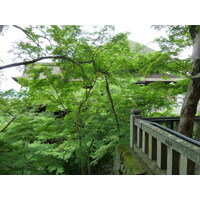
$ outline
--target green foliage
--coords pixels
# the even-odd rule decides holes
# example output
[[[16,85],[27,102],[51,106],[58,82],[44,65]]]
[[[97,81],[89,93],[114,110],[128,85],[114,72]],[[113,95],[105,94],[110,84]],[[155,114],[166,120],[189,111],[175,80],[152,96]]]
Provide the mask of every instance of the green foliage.
[[[169,52],[173,55],[177,56],[180,52],[184,50],[184,47],[193,45],[192,44],[192,42],[189,31],[190,26],[186,25],[163,25],[159,26],[154,26],[155,29],[160,30],[165,30],[167,34],[166,37],[161,37],[156,40],[160,45],[163,51],[168,52]]]
[[[51,63],[45,63],[29,64],[25,72],[29,77],[19,79],[19,83],[26,89],[19,93],[9,91],[0,94],[0,117],[1,127],[0,142],[1,146],[0,157],[0,174],[87,174],[95,172],[104,158],[112,157],[116,145],[129,142],[129,116],[130,110],[136,108],[141,110],[144,116],[155,116],[169,114],[175,102],[175,96],[179,93],[185,93],[185,81],[176,85],[165,85],[161,83],[156,83],[143,87],[134,84],[138,75],[151,74],[158,71],[163,73],[173,69],[174,74],[178,73],[169,54],[163,54],[156,52],[143,54],[139,51],[144,47],[139,47],[131,51],[130,42],[127,38],[127,34],[122,33],[117,35],[113,35],[113,26],[96,27],[94,32],[85,32],[81,26],[33,26],[25,28],[30,34],[25,41],[18,42],[16,54],[23,58],[36,58],[49,55],[58,56],[67,56],[69,59],[52,59]],[[44,108],[43,112],[38,112],[40,106]],[[57,73],[52,73],[56,66],[58,70]],[[185,66],[186,62],[176,61]],[[65,113],[62,115],[55,114],[59,112]]]

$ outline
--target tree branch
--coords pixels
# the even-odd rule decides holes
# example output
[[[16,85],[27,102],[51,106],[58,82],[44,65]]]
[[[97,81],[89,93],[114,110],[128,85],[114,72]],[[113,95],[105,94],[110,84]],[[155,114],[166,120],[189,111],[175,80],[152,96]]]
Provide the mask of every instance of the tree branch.
[[[17,67],[18,66],[31,64],[35,63],[41,60],[50,59],[62,59],[67,60],[76,64],[90,63],[94,62],[92,60],[88,61],[76,61],[65,56],[45,56],[47,57],[42,57],[28,61],[20,62],[18,63],[14,63],[6,65],[0,66],[0,70],[13,67]]]
[[[42,49],[42,46],[41,48],[40,43],[38,39],[33,37],[30,32],[24,29],[17,25],[14,25],[12,26],[20,30],[27,35],[28,39],[29,37],[33,43],[37,45],[37,48]],[[46,39],[48,39],[43,36],[37,35],[38,36]],[[46,51],[47,55],[48,53],[49,52],[45,49],[42,50]],[[50,43],[49,39],[48,40]],[[51,43],[50,44],[51,46]]]
[[[115,109],[114,104],[110,91],[108,80],[106,75],[104,75],[106,83],[106,89],[111,105],[112,109],[115,119],[118,130],[119,132],[120,130],[120,126],[117,114]]]
[[[171,61],[176,63],[177,65],[183,69],[184,69],[184,70],[186,73],[182,73],[178,70],[174,70],[173,68],[174,71],[179,73],[187,77],[187,78],[191,78],[186,74],[188,72],[191,74],[187,68],[177,62],[176,60],[172,59],[171,60]]]
[[[8,123],[1,131],[0,129],[0,132],[4,132],[7,127],[16,119],[16,116],[14,116]]]
[[[20,30],[24,33],[35,43],[35,39],[31,36],[29,32],[19,26],[15,25],[12,26]],[[38,44],[37,43],[37,45],[38,45]]]

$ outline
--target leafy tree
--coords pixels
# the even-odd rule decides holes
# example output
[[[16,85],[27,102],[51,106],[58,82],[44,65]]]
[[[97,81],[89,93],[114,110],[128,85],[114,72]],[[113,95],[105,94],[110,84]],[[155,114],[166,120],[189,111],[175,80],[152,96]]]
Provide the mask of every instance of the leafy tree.
[[[161,84],[152,84],[144,88],[134,84],[139,74],[149,74],[159,68],[161,61],[168,60],[169,55],[155,52],[148,54],[140,54],[141,49],[131,51],[130,44],[126,34],[122,33],[117,35],[113,34],[114,26],[96,27],[94,32],[85,32],[81,26],[40,26],[23,28],[15,26],[26,34],[26,39],[17,43],[13,50],[21,62],[3,66],[0,69],[23,65],[27,65],[25,73],[29,76],[19,79],[19,83],[26,89],[19,93],[9,92],[2,94],[0,110],[1,110],[2,132],[0,139],[3,149],[0,154],[2,161],[1,174],[93,174],[98,173],[102,163],[105,164],[112,156],[116,143],[128,143],[129,121],[129,111],[135,107],[142,109],[143,115],[150,116],[159,115],[165,109],[170,110],[174,102],[175,87]],[[173,62],[169,62],[162,71],[172,68]],[[47,63],[37,62],[46,59],[52,59]],[[52,73],[55,68],[59,69],[56,73]],[[155,99],[155,92],[158,97]]]
[[[19,52],[17,54],[26,59],[27,55],[33,60],[19,63],[15,65],[8,65],[13,66],[24,64],[30,64],[45,58],[53,58],[53,64],[59,67],[62,73],[58,74],[51,74],[52,66],[47,67],[40,64],[30,66],[25,73],[29,74],[30,79],[20,80],[21,84],[29,88],[27,95],[33,106],[43,104],[47,104],[47,112],[55,112],[60,109],[67,114],[64,121],[67,126],[65,134],[70,136],[62,144],[69,151],[73,146],[73,150],[70,159],[74,156],[81,168],[81,173],[85,175],[87,167],[87,173],[91,174],[91,160],[93,156],[93,166],[108,152],[104,150],[113,146],[113,141],[117,141],[116,137],[110,135],[116,131],[116,125],[119,128],[117,117],[109,86],[108,73],[109,68],[116,67],[117,59],[120,60],[120,55],[124,59],[129,50],[126,36],[122,34],[121,36],[111,37],[108,31],[112,30],[112,27],[106,27],[96,34],[91,35],[87,33],[81,33],[80,26],[61,26],[63,27],[54,26],[47,28],[40,26],[35,28],[44,36],[34,34],[31,28],[23,29],[28,36],[28,41],[24,43],[20,42],[17,47]],[[31,155],[36,151],[37,155],[51,157],[57,154],[57,158],[62,157],[56,150],[57,147],[53,147],[52,152],[50,147],[46,148],[46,136],[45,141],[41,142],[40,139],[43,134],[43,129],[39,129],[39,135],[32,141],[23,141],[23,137],[18,139],[23,143],[29,144],[25,146],[32,151]],[[15,129],[16,131],[24,134],[30,129],[31,135],[35,133],[35,126],[40,127],[41,123],[39,124],[34,120],[34,126],[27,117],[21,117],[14,123],[10,125],[10,129],[4,130],[6,133]],[[103,115],[99,118],[93,119],[92,115],[99,112],[95,106],[90,107],[90,104],[94,105],[103,99],[102,92],[105,96],[105,90],[109,98],[105,100],[111,105],[109,110],[104,105],[103,112],[110,114],[108,116]],[[102,124],[97,126],[90,125],[104,119],[109,121],[102,128]],[[40,38],[48,38],[50,44],[42,46],[42,42],[38,42]],[[49,163],[45,173],[50,173],[55,168]],[[28,120],[29,124],[18,124],[20,119],[24,122]],[[91,61],[81,61],[83,58],[94,59]],[[97,80],[100,87],[102,91],[95,87]],[[38,78],[42,72],[46,79]],[[38,119],[33,112],[33,120]],[[115,120],[112,126],[112,117],[115,116]],[[55,135],[56,131],[47,130]],[[55,173],[62,173],[62,169],[60,169]],[[100,152],[100,146],[105,146]],[[66,54],[70,55],[66,60]],[[110,133],[107,133],[108,125]],[[21,126],[27,128],[19,129]],[[65,156],[69,155],[65,151]],[[89,128],[93,129],[92,133]],[[91,153],[95,153],[94,157]],[[15,128],[16,123],[18,128]],[[103,136],[98,136],[100,134]]]
[[[159,30],[164,28],[167,32],[167,37],[158,39],[163,51],[168,53],[173,60],[175,60],[175,64],[179,67],[181,62],[186,64],[181,65],[182,70],[179,69],[180,73],[184,71],[187,73],[191,73],[188,78],[191,78],[191,74],[193,76],[197,75],[200,71],[199,60],[199,45],[200,47],[199,38],[199,25],[179,25],[175,26],[155,26],[155,28]],[[187,136],[192,137],[192,133],[195,115],[197,111],[197,106],[199,101],[200,95],[200,88],[199,79],[190,79],[190,81],[185,97],[184,103],[181,111],[180,118],[179,131]],[[178,59],[177,56],[183,51],[185,47],[192,46],[193,44],[193,50],[192,57],[187,59],[183,60]]]

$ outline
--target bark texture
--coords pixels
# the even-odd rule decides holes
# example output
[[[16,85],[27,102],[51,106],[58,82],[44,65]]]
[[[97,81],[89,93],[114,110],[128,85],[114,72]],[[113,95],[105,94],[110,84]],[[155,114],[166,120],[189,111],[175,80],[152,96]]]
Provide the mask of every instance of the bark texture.
[[[196,80],[191,80],[191,81],[186,94],[180,116],[179,132],[189,137],[192,137],[194,121],[194,118],[197,111],[197,108],[200,97],[200,79],[194,79]],[[200,73],[200,37],[198,33],[198,26],[196,25],[191,25],[190,29],[189,30],[191,37],[193,41],[193,51],[192,56],[193,68],[192,75],[194,76],[199,73]]]
[[[197,106],[200,98],[200,86],[196,87],[193,86],[193,82],[192,80],[188,88],[185,98],[183,106],[181,111],[179,128],[179,132],[180,132],[185,135],[189,137],[192,137],[193,128],[194,122],[194,118],[197,110]]]

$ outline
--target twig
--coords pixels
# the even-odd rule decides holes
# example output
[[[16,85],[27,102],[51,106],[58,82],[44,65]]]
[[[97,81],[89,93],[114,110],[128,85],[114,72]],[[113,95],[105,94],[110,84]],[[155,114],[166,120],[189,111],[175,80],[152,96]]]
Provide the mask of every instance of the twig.
[[[16,116],[14,116],[8,123],[1,131],[0,129],[0,132],[4,132],[7,127],[16,119]]]
[[[15,67],[18,66],[32,64],[37,62],[41,60],[48,59],[62,59],[67,60],[71,62],[77,64],[90,63],[94,62],[92,60],[86,61],[76,61],[72,59],[65,56],[44,56],[46,57],[42,57],[35,59],[33,59],[29,61],[20,62],[18,63],[14,63],[6,65],[0,66],[0,70],[7,68]]]

